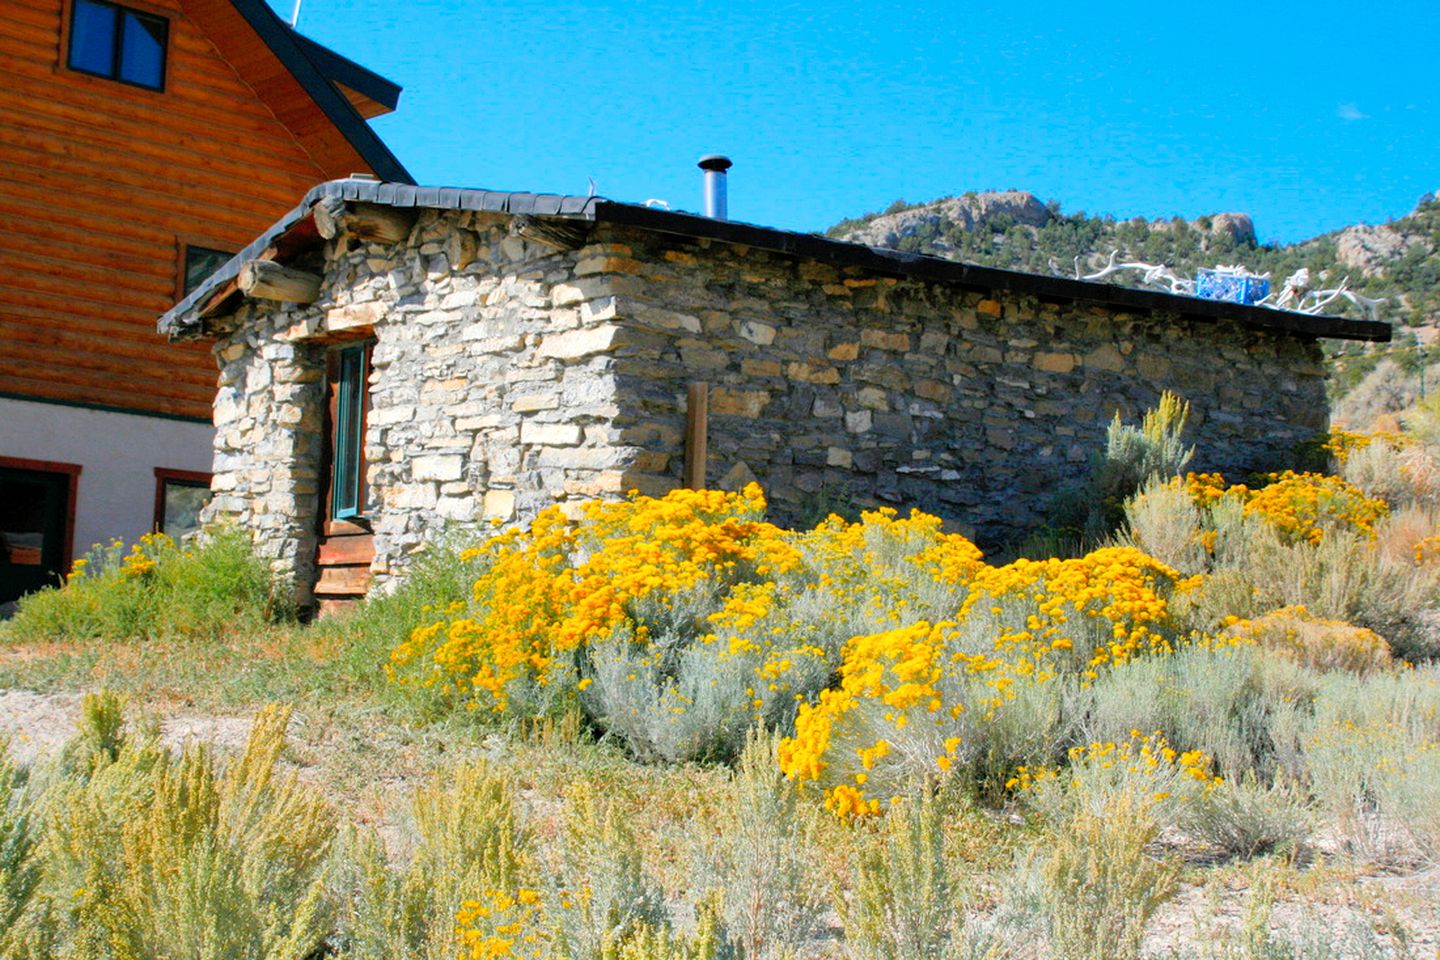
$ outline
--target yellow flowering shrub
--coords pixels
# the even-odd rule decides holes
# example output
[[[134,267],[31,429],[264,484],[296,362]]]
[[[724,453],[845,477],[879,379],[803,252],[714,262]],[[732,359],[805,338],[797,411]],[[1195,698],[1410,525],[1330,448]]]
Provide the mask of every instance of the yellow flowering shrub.
[[[1359,673],[1388,668],[1394,663],[1388,642],[1374,631],[1338,620],[1315,617],[1303,606],[1296,605],[1278,609],[1253,619],[1233,619],[1220,638],[1252,643],[1301,664],[1322,670],[1341,669]]]
[[[837,650],[849,637],[923,619],[934,620],[953,617],[967,594],[969,581],[984,565],[981,552],[965,537],[944,532],[941,518],[916,510],[903,518],[891,507],[863,513],[859,522],[851,524],[834,515],[807,532],[796,534],[793,543],[803,559],[796,576],[780,578],[789,591],[785,606],[794,622],[805,622],[824,635],[819,644]]]
[[[87,640],[200,639],[253,630],[290,616],[289,592],[278,587],[266,562],[255,555],[248,536],[234,528],[212,531],[203,540],[182,546],[163,533],[146,533],[130,545],[118,539],[96,546],[75,562],[61,586],[40,590],[23,598],[12,624],[17,634],[36,640],[65,641]]]
[[[1345,466],[1354,452],[1366,449],[1375,444],[1381,444],[1396,453],[1412,444],[1410,438],[1393,430],[1376,430],[1369,432],[1357,432],[1334,427],[1320,444],[1320,449],[1336,462],[1341,467]]]
[[[1227,496],[1237,497],[1243,500],[1248,498],[1249,488],[1242,484],[1227,485],[1222,474],[1216,472],[1200,473],[1192,472],[1185,475],[1183,482],[1185,487],[1197,506],[1206,507],[1211,506]]]
[[[476,706],[504,712],[519,687],[543,688],[574,667],[573,653],[585,644],[603,641],[625,624],[641,642],[649,635],[649,626],[637,620],[637,603],[654,598],[661,607],[680,593],[705,590],[720,592],[747,573],[762,574],[795,560],[777,528],[760,520],[765,500],[754,484],[738,495],[717,491],[675,491],[663,498],[634,497],[618,502],[597,501],[585,505],[581,520],[571,520],[557,507],[542,512],[529,527],[498,535],[479,550],[490,555],[489,569],[473,584],[472,601],[454,615],[416,630],[391,656],[396,667],[425,662],[423,682],[451,688]]]
[[[391,673],[400,682],[427,684],[485,711],[533,713],[576,702],[597,724],[618,736],[639,756],[672,760],[731,757],[756,722],[788,729],[799,704],[814,697],[832,678],[841,646],[854,634],[936,611],[953,614],[963,602],[971,576],[983,566],[979,550],[962,536],[944,532],[940,519],[917,511],[902,519],[893,509],[868,512],[855,524],[833,516],[808,532],[787,532],[762,520],[765,501],[758,485],[737,493],[679,490],[666,495],[587,504],[576,520],[549,509],[527,527],[498,535],[476,551],[486,564],[468,600],[412,633],[392,654]]]
[[[1260,517],[1277,529],[1287,541],[1318,543],[1324,538],[1327,529],[1335,527],[1371,538],[1375,537],[1375,524],[1389,513],[1389,507],[1382,499],[1367,497],[1362,490],[1340,477],[1286,471],[1268,476],[1269,484],[1248,496],[1245,510],[1246,515]]]
[[[1048,753],[1056,746],[1036,724],[1025,723],[1032,738],[1001,744],[1007,713],[1035,706],[1036,691],[1059,677],[1084,684],[1109,667],[1135,657],[1170,651],[1177,639],[1168,612],[1168,597],[1193,582],[1133,548],[1104,548],[1078,559],[1026,561],[976,570],[957,620],[921,622],[851,639],[842,653],[839,685],[800,707],[793,736],[780,744],[780,763],[789,777],[822,789],[828,807],[841,815],[878,812],[886,799],[917,778],[936,777],[1013,750]]]
[[[141,577],[153,572],[162,558],[178,549],[173,539],[161,532],[144,534],[123,557],[120,563],[121,575],[127,577]]]
[[[1435,534],[1419,539],[1415,544],[1412,550],[1414,561],[1417,566],[1428,566],[1440,564],[1440,534]]]
[[[1355,719],[1333,717],[1317,725],[1303,745],[1313,794],[1338,824],[1343,841],[1355,855],[1377,862],[1405,862],[1417,853],[1429,861],[1440,854],[1440,806],[1434,801],[1440,785],[1440,737],[1434,726],[1437,719],[1432,700],[1428,717],[1396,719],[1374,716]]]
[[[1384,500],[1368,496],[1360,488],[1338,476],[1287,471],[1267,475],[1264,487],[1252,488],[1242,484],[1227,485],[1219,473],[1189,473],[1183,481],[1195,504],[1202,508],[1211,508],[1227,497],[1243,502],[1243,515],[1260,519],[1275,528],[1286,542],[1319,544],[1328,530],[1339,529],[1374,539],[1376,523],[1389,514],[1389,506]],[[1211,534],[1213,547],[1213,529],[1196,535]]]
[[[1128,799],[1128,809],[1159,821],[1174,821],[1183,808],[1223,785],[1224,780],[1213,772],[1213,760],[1201,750],[1179,751],[1161,734],[1133,730],[1127,740],[1096,742],[1070,748],[1065,769],[1020,767],[1006,785],[1029,798],[1043,814],[1057,822],[1064,822],[1079,809],[1101,817],[1119,796]]]
[[[461,906],[456,917],[459,960],[500,960],[505,957],[520,960],[539,960],[547,954],[541,935],[541,898],[537,891],[522,888],[516,891],[488,890],[481,899],[466,900]]]

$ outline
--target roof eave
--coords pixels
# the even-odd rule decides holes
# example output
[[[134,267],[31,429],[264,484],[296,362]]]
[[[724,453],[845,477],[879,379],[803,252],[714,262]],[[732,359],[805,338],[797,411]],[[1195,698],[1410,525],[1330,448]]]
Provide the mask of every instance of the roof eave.
[[[410,174],[344,95],[336,88],[302,48],[300,38],[263,0],[229,0],[233,6],[280,61],[375,174],[383,180],[408,184],[415,182]]]
[[[292,37],[300,48],[325,77],[332,82],[339,84],[372,101],[386,112],[393,111],[397,108],[402,88],[397,84],[310,38],[290,28]]]
[[[233,290],[216,299],[246,260],[278,254],[296,245],[296,233],[310,223],[311,207],[322,198],[331,197],[397,206],[563,217],[604,222],[690,238],[739,244],[843,267],[855,267],[884,275],[916,278],[978,290],[1008,292],[1054,300],[1091,303],[1121,310],[1170,312],[1188,317],[1235,321],[1249,327],[1277,331],[1303,337],[1382,342],[1392,339],[1389,323],[1303,313],[982,266],[765,227],[589,197],[427,187],[404,183],[346,179],[317,184],[299,204],[158,320],[160,332],[173,338],[202,335],[203,319],[218,312],[235,295]]]

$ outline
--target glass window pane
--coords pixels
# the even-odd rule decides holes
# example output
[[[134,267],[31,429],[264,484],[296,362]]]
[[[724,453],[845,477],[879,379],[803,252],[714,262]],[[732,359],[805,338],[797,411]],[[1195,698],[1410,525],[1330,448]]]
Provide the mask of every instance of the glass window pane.
[[[211,498],[211,492],[208,487],[166,480],[164,487],[164,503],[161,530],[177,542],[187,535],[199,529],[201,511]]]
[[[363,406],[365,397],[364,372],[365,347],[355,347],[341,351],[336,389],[336,417],[334,443],[333,498],[333,518],[343,519],[360,515],[362,507],[360,500]]]
[[[118,10],[113,7],[92,2],[88,0],[74,0],[74,9],[70,37],[69,64],[72,68],[101,74],[107,76],[114,76],[115,70],[114,57]]]
[[[231,258],[232,254],[222,251],[202,247],[187,245],[184,284],[184,293],[189,294],[221,266]]]
[[[139,14],[128,10],[123,13],[123,30],[119,78],[125,81],[157,89],[162,88],[164,81],[165,51],[167,24],[163,19]]]

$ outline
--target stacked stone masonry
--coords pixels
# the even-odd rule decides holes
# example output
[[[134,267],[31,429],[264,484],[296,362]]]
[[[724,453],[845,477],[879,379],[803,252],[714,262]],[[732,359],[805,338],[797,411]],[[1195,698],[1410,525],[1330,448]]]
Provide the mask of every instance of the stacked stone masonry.
[[[356,334],[374,335],[366,441],[368,510],[375,530],[377,584],[401,572],[415,550],[454,526],[523,521],[547,506],[638,491],[655,494],[681,485],[687,385],[709,384],[708,485],[734,488],[753,478],[761,482],[780,521],[804,519],[825,503],[924,508],[991,545],[1015,538],[1040,523],[1047,494],[1081,474],[1115,412],[1133,419],[1169,388],[1190,400],[1197,468],[1243,471],[1273,465],[1328,422],[1319,343],[1235,323],[1107,308],[879,275],[716,242],[597,224],[579,249],[565,250],[513,236],[503,214],[425,210],[407,242],[389,246],[340,238],[296,264],[326,277],[319,301],[301,306],[253,299],[219,324],[213,517],[247,527],[276,570],[295,577],[302,593],[313,580],[322,450],[325,351]]]

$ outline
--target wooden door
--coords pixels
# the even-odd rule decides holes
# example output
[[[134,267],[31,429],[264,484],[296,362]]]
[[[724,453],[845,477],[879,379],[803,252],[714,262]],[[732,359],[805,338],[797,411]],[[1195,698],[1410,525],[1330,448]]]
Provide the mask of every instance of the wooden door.
[[[354,343],[331,350],[328,356],[325,436],[317,553],[317,580],[314,593],[321,614],[348,606],[365,595],[370,584],[370,564],[374,558],[374,542],[368,509],[363,450],[367,411],[370,343]]]

